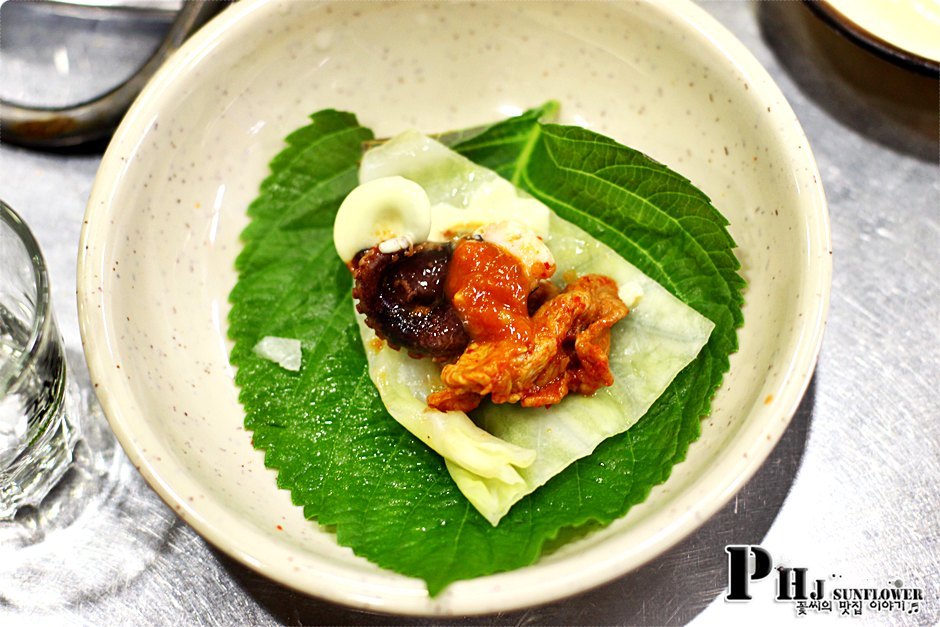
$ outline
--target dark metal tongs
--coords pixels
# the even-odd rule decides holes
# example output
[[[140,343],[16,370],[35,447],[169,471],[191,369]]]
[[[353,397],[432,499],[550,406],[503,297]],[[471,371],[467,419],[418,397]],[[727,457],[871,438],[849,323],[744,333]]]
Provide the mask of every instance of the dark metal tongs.
[[[65,148],[104,138],[111,135],[142,88],[169,56],[193,33],[229,3],[215,0],[185,0],[163,41],[151,57],[128,79],[108,92],[82,103],[63,107],[33,107],[0,99],[0,137],[3,141],[34,148]]]

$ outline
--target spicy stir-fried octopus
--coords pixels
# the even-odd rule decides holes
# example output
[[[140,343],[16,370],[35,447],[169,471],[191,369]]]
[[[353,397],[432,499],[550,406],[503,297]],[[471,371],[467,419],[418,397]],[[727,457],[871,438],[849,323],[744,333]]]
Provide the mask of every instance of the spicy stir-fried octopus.
[[[368,325],[394,348],[406,349],[412,357],[428,357],[445,364],[440,376],[446,388],[428,396],[428,406],[442,411],[475,409],[488,394],[495,403],[518,403],[529,408],[557,404],[569,393],[590,394],[614,381],[609,368],[610,328],[629,312],[619,297],[616,283],[607,276],[592,274],[572,279],[561,292],[549,281],[540,281],[534,286],[520,260],[496,244],[468,237],[452,243],[424,243],[396,253],[382,253],[375,247],[358,254],[350,265],[355,281],[353,295]]]

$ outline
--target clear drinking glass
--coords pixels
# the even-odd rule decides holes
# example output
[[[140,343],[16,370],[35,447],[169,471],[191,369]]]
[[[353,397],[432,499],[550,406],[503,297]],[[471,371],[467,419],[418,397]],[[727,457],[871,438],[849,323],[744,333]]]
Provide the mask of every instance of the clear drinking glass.
[[[79,437],[77,401],[70,391],[63,343],[56,326],[51,306],[47,273],[39,247],[26,225],[10,207],[0,200],[0,520],[12,518],[20,507],[38,505],[71,465],[74,446]]]

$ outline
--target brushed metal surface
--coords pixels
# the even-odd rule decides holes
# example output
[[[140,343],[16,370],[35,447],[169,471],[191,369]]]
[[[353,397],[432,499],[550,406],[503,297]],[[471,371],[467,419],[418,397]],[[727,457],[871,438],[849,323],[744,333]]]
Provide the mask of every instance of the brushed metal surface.
[[[940,416],[935,389],[940,380],[940,173],[938,158],[940,96],[937,81],[903,71],[854,47],[817,21],[800,2],[701,2],[702,6],[739,37],[777,80],[801,121],[816,155],[829,198],[834,240],[834,279],[829,326],[815,378],[788,431],[759,472],[725,508],[678,546],[643,568],[598,589],[557,603],[520,612],[446,622],[450,624],[669,624],[724,625],[771,621],[772,625],[795,617],[793,605],[772,602],[773,583],[755,583],[752,603],[732,604],[723,601],[727,575],[724,545],[761,543],[781,565],[807,567],[811,577],[826,577],[830,586],[881,588],[895,581],[923,589],[925,600],[917,614],[866,612],[865,622],[923,625],[940,623]],[[171,513],[127,461],[90,397],[89,444],[80,449],[81,462],[41,510],[0,526],[0,623],[101,624],[436,624],[428,619],[405,619],[352,611],[293,592],[254,574],[216,551]],[[74,300],[76,247],[85,204],[100,154],[44,154],[0,144],[0,194],[28,220],[45,252],[50,269],[56,312],[74,369],[87,388]],[[814,618],[851,624],[833,614]]]

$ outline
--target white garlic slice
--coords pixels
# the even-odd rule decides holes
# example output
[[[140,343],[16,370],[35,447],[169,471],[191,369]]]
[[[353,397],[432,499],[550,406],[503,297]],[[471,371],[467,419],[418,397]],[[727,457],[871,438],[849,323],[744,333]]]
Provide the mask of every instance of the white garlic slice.
[[[541,280],[550,278],[554,274],[556,267],[555,261],[551,252],[543,241],[533,229],[527,225],[514,220],[506,220],[488,224],[477,230],[475,234],[480,236],[483,240],[500,246],[519,260],[529,279],[532,288]]]
[[[253,352],[261,357],[276,363],[286,370],[299,371],[301,366],[302,354],[301,341],[296,339],[273,336],[265,336],[253,347]]]
[[[413,245],[427,240],[431,225],[431,208],[427,193],[419,184],[400,176],[388,176],[364,183],[355,188],[343,201],[335,218],[333,235],[335,248],[341,259],[346,262],[351,261],[359,251],[387,241],[402,238]]]

